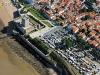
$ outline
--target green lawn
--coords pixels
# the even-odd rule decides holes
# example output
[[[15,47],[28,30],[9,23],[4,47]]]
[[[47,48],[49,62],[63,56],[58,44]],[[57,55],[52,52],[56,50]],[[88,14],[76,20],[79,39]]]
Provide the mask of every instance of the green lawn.
[[[30,6],[30,4],[23,4],[23,5],[25,8],[29,8]]]
[[[54,62],[52,63],[57,64],[57,63],[50,55],[46,57],[50,60],[52,61],[50,62]]]
[[[30,22],[32,22],[34,24],[39,24],[39,23],[30,17],[29,16]]]
[[[52,25],[47,21],[41,21],[49,27],[52,27]]]
[[[33,8],[31,8],[27,10],[29,11],[29,12],[38,19],[41,20],[45,20],[45,18],[37,11]]]

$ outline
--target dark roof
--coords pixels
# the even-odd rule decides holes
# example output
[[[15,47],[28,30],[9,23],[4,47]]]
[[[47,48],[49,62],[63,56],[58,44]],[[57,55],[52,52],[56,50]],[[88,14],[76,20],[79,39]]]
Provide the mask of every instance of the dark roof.
[[[92,6],[94,4],[90,3],[92,2],[86,1],[84,3],[89,6]]]

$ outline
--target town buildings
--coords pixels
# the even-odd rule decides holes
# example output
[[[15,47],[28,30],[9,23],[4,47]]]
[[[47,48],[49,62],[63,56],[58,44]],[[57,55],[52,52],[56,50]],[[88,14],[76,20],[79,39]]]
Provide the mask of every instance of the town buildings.
[[[33,7],[37,10],[41,11],[45,14],[43,14],[47,19],[55,21],[59,23],[60,25],[68,27],[68,31],[70,31],[75,35],[76,35],[81,38],[82,38],[87,41],[90,45],[94,45],[92,46],[99,50],[100,42],[100,1],[98,0],[94,1],[96,2],[91,2],[87,0],[73,0],[75,1],[71,0],[33,0],[35,1],[31,0],[26,0],[24,1],[28,1],[28,3],[34,2],[34,6]],[[29,31],[32,29],[27,30],[27,24],[24,28],[24,31],[25,29],[27,33]],[[28,26],[32,26],[30,24],[30,22]],[[27,22],[23,23],[22,21],[22,24],[24,24]],[[26,26],[26,30],[25,28]],[[34,30],[34,27],[33,28]]]

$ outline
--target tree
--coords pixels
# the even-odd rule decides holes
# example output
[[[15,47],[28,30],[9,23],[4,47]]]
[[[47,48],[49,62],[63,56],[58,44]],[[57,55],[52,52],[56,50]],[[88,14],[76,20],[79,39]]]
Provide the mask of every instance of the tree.
[[[68,47],[72,47],[72,41],[70,40],[66,40],[66,44]]]
[[[81,32],[83,33],[87,33],[87,30],[86,29],[82,29]]]
[[[91,40],[95,40],[95,39],[94,35],[92,38],[91,36]]]
[[[91,12],[95,11],[93,7],[91,6],[87,8],[89,9],[86,11]]]
[[[60,41],[65,45],[66,43],[66,39],[65,38]]]
[[[86,19],[91,19],[91,16],[89,15],[85,15],[85,19],[88,20]]]
[[[62,39],[61,41],[64,45],[68,47],[72,47],[72,41],[69,39]]]
[[[90,49],[91,48],[90,44],[86,43],[85,45],[85,49]]]
[[[82,10],[82,12],[87,12],[87,10],[85,6]]]
[[[40,39],[36,38],[35,37],[32,41],[32,45],[33,44],[45,54],[48,54],[49,52],[48,53],[49,47],[44,44]]]
[[[94,3],[92,2],[96,2],[96,0],[88,0],[88,1]]]

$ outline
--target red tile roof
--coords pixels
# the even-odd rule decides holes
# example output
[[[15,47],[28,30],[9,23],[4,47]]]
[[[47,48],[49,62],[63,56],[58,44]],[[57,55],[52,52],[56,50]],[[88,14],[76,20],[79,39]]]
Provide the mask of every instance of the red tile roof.
[[[80,32],[78,35],[78,36],[85,37],[86,37],[85,33]]]
[[[90,41],[89,43],[95,46],[98,46],[98,41],[97,43],[94,39],[93,41]]]
[[[100,39],[99,38],[95,38],[95,39],[100,45]]]
[[[80,29],[79,28],[75,26],[71,26],[71,27],[75,33],[76,32]]]
[[[89,34],[92,36],[96,34],[96,33],[93,29]]]

